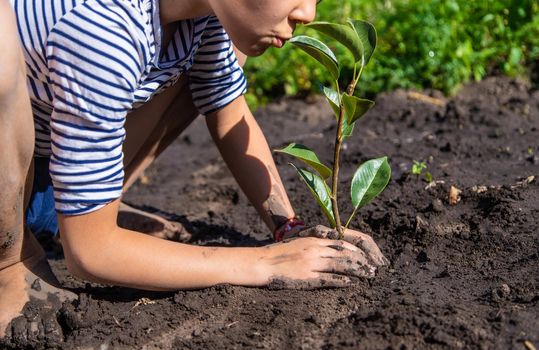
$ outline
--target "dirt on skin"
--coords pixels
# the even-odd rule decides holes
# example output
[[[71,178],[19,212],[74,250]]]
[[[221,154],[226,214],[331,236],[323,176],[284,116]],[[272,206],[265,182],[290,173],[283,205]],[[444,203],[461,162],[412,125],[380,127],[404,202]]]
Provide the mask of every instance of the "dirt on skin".
[[[150,293],[129,289],[86,284],[68,276],[61,255],[52,252],[50,261],[65,286],[75,288],[80,294],[80,301],[65,305],[57,315],[63,339],[59,342],[56,331],[50,338],[46,333],[29,342],[22,337],[5,342],[3,346],[42,348],[144,348],[219,349],[241,348],[282,349],[418,349],[422,348],[481,349],[534,349],[539,343],[539,94],[522,83],[505,78],[491,78],[482,82],[465,86],[457,97],[447,100],[437,92],[427,92],[434,100],[401,91],[380,95],[374,108],[358,124],[353,136],[345,143],[342,155],[341,207],[345,217],[350,211],[347,191],[350,178],[359,164],[369,158],[389,155],[394,177],[381,197],[363,209],[351,226],[373,235],[392,264],[371,280],[361,280],[351,288],[306,291],[220,286],[202,290],[171,293]],[[189,225],[194,233],[190,241],[194,244],[255,246],[270,243],[268,232],[237,186],[218,154],[200,118],[147,172],[144,178],[124,197],[128,203],[142,209],[154,211]],[[256,115],[273,148],[280,148],[292,141],[302,143],[316,150],[324,162],[330,164],[335,127],[331,110],[319,97],[309,101],[285,100],[258,111]],[[311,224],[323,223],[324,219],[316,204],[283,155],[276,155],[280,171],[296,211]],[[429,185],[422,176],[409,174],[413,160],[426,162],[434,181]],[[450,206],[448,196],[450,185],[460,189],[460,202]]]

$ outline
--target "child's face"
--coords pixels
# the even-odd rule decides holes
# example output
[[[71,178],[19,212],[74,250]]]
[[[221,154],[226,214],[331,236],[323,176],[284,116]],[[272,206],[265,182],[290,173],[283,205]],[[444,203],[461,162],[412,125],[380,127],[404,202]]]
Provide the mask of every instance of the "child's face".
[[[308,23],[315,19],[317,0],[231,0],[227,1],[219,0],[210,0],[212,8],[237,48],[248,56],[256,56],[261,54],[270,46],[281,47],[287,39],[291,38],[297,23]]]

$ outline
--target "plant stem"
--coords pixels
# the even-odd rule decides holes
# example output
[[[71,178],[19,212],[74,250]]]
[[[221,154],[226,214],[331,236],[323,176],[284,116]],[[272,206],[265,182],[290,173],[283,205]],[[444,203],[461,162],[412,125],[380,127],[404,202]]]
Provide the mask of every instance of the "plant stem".
[[[351,92],[350,91],[349,95],[353,95],[356,88],[357,83],[361,77],[361,73],[363,73],[363,68],[365,67],[364,63],[364,59],[362,56],[361,61],[361,67],[359,68],[359,72],[356,78],[356,68],[354,65],[354,78],[348,87]]]
[[[353,79],[348,86],[346,93],[350,96],[352,96],[355,90],[355,88],[361,76],[364,66],[364,60],[362,57],[361,67],[356,77],[356,65],[354,65],[354,70]],[[356,207],[348,219],[343,229],[346,230],[351,222],[358,208]],[[339,137],[336,143],[336,159],[338,159],[340,151],[340,147],[342,143],[342,141]],[[342,123],[341,116],[343,116],[343,112],[344,108],[341,103],[341,107],[339,121],[339,131],[342,127]],[[334,175],[336,170],[338,173],[338,161],[335,161],[334,164],[337,164],[337,167],[334,166]],[[343,234],[342,229],[338,231],[342,240]],[[337,152],[337,143],[338,143],[339,150]],[[335,194],[336,192],[336,184],[335,186]],[[335,199],[335,204],[337,202]]]
[[[342,227],[339,213],[337,196],[338,188],[338,179],[339,167],[340,151],[343,139],[342,136],[342,129],[345,113],[344,105],[339,94],[339,102],[340,108],[337,128],[334,152],[334,157],[332,179],[331,195],[332,209],[334,215],[336,227],[340,239],[344,239],[344,229],[346,229],[355,213],[355,211],[348,220],[344,228]],[[364,66],[362,57],[361,66],[359,72],[356,71],[356,64],[354,67],[353,79],[347,87],[346,92],[347,95],[352,96],[354,92],[357,83],[362,73]],[[338,80],[336,84],[338,88]]]
[[[341,101],[337,129],[334,152],[333,172],[332,177],[332,190],[331,194],[332,208],[335,220],[337,230],[339,234],[339,238],[343,240],[344,234],[343,229],[341,225],[340,217],[338,207],[337,195],[338,183],[339,161],[340,155],[340,150],[342,143],[342,127],[344,119],[344,115],[345,111],[343,103]]]

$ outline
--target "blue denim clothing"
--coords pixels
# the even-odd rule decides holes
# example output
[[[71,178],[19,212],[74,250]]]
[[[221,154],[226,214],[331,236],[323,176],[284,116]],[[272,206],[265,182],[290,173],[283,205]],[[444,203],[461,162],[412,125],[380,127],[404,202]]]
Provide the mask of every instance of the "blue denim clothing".
[[[34,157],[34,172],[33,187],[29,205],[26,211],[26,223],[29,229],[36,235],[44,235],[42,234],[55,235],[58,233],[58,228],[57,215],[55,209],[52,181],[49,172],[49,158]]]

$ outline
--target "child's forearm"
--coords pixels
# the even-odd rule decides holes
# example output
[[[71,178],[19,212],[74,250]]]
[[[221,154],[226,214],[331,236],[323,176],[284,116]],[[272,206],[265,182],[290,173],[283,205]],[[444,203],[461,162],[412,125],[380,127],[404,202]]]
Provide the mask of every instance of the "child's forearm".
[[[270,230],[273,231],[288,219],[295,215],[277,170],[268,144],[258,124],[249,110],[243,98],[238,98],[237,100],[207,119],[209,129],[224,159],[241,188],[260,215]]]
[[[107,219],[99,217],[109,211],[115,211],[111,208],[103,208],[104,213],[90,213],[87,226],[83,221],[87,219],[79,217],[65,217],[61,219],[62,239],[67,264],[70,271],[82,278],[97,282],[151,290],[172,290],[198,288],[224,283],[254,286],[267,284],[269,276],[259,269],[257,258],[259,254],[254,248],[230,248],[193,246],[165,240],[120,228],[115,225],[101,225]]]
[[[171,290],[201,288],[225,283],[229,284],[255,286],[267,284],[267,279],[260,273],[256,269],[255,253],[253,248],[232,248],[192,246],[164,240],[120,228],[104,240],[98,259],[87,263],[85,270],[90,273],[83,277],[98,282],[150,290]]]

